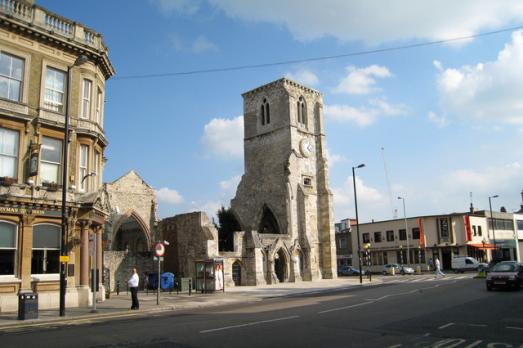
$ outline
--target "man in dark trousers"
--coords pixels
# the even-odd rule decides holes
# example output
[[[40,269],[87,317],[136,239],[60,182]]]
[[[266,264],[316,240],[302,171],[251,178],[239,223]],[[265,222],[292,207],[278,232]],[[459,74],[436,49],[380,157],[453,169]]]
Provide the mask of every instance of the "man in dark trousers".
[[[139,308],[138,294],[139,278],[136,268],[133,268],[133,273],[131,277],[130,277],[128,281],[128,285],[130,289],[131,292],[132,302],[131,310],[138,310]]]

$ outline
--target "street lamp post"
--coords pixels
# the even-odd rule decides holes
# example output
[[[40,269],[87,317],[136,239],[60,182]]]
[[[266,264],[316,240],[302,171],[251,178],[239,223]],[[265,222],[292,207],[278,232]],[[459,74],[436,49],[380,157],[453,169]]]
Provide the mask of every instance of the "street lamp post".
[[[406,214],[405,202],[405,198],[403,197],[398,197],[399,200],[400,198],[403,202],[404,219],[405,225],[406,236],[407,244],[407,264],[410,264],[410,248],[409,243],[410,245],[409,237],[407,221]]]
[[[489,201],[490,215],[492,230],[493,234],[494,246],[494,251],[495,257],[492,258],[497,258],[497,246],[495,234],[495,223],[492,210],[492,204],[491,202],[492,198],[496,198],[500,197],[498,195],[488,196]]]
[[[88,57],[84,55],[80,55],[73,64],[67,68],[67,92],[65,110],[63,157],[62,182],[62,191],[61,222],[62,228],[61,233],[60,256],[61,256],[60,265],[60,288],[59,311],[59,316],[65,316],[65,296],[67,283],[66,274],[66,266],[67,262],[64,261],[67,255],[67,251],[66,244],[67,240],[68,218],[66,207],[67,191],[68,187],[67,183],[68,171],[68,155],[69,133],[70,107],[72,80],[72,76],[71,72],[73,67],[82,65],[88,61]]]
[[[361,164],[356,167],[352,167],[353,180],[354,194],[355,206],[357,237],[358,256],[359,276],[360,284],[362,284],[362,269],[361,250],[360,234],[359,227],[358,211],[357,202],[357,193],[356,189],[355,172],[355,168],[362,168],[366,165],[365,164]]]

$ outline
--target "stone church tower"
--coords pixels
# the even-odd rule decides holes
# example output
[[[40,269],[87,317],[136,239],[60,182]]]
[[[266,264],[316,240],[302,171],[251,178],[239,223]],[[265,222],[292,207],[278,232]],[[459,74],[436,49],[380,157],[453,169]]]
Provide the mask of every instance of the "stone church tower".
[[[320,93],[286,78],[282,78],[243,94],[244,102],[244,150],[245,172],[238,187],[235,198],[231,202],[231,208],[245,234],[245,252],[244,265],[247,270],[249,284],[260,284],[336,277],[336,258],[332,214],[332,195],[329,189],[323,114],[323,101]]]

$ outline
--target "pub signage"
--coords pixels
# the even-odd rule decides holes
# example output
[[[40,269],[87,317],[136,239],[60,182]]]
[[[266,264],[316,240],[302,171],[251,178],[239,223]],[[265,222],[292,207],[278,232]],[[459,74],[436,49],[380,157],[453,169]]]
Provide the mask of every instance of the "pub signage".
[[[36,209],[28,207],[28,208],[24,207],[10,206],[8,207],[4,206],[0,206],[0,213],[14,214],[31,215],[51,216],[56,217],[60,217],[62,212],[54,210]]]

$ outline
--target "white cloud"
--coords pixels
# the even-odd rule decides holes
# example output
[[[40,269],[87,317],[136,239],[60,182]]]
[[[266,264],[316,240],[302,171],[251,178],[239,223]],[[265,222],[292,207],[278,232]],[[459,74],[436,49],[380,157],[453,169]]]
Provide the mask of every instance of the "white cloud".
[[[454,191],[459,190],[469,192],[480,193],[484,195],[488,195],[492,192],[499,192],[504,190],[508,190],[520,187],[523,174],[523,166],[518,162],[514,162],[503,166],[495,167],[487,167],[483,170],[461,169],[451,172],[445,180],[445,185],[449,190]]]
[[[437,40],[452,37],[471,35],[482,30],[490,30],[523,21],[523,2],[519,0],[494,1],[490,0],[401,0],[393,1],[371,0],[328,0],[324,1],[308,0],[267,0],[263,1],[209,0],[211,4],[223,10],[228,16],[251,22],[265,22],[285,26],[297,40],[306,41],[328,36],[344,41],[362,41],[368,44],[375,45],[386,42],[419,39]]]
[[[439,116],[439,115],[431,111],[428,114],[428,118],[430,122],[434,123],[438,128],[442,128],[447,126],[449,122],[448,122],[447,118],[443,116]]]
[[[316,74],[315,75],[312,71],[305,69],[304,70],[300,70],[293,73],[287,73],[285,76],[302,84],[309,86],[314,86],[318,84],[319,80]]]
[[[222,207],[222,203],[218,201],[214,201],[198,202],[194,201],[192,202],[191,203],[191,210],[194,211],[202,211],[206,213],[211,221],[212,221],[213,217],[217,223],[218,222],[216,214],[218,210]]]
[[[236,189],[241,179],[241,175],[237,175],[227,180],[220,181],[219,185],[224,194],[233,193]]]
[[[523,125],[523,100],[522,96],[523,86],[523,30],[512,33],[512,41],[506,45],[499,53],[496,60],[471,66],[467,65],[460,68],[453,68],[443,69],[441,65],[437,82],[441,98],[442,108],[451,113],[478,121]]]
[[[243,116],[239,116],[233,119],[215,118],[204,126],[204,133],[202,137],[202,141],[208,152],[223,158],[242,158],[243,154]]]
[[[163,14],[168,15],[176,12],[182,14],[186,15],[190,15],[194,14],[199,10],[200,4],[200,0],[149,0],[149,2],[157,6]]]
[[[176,190],[167,188],[167,186],[156,191],[157,198],[159,202],[161,202],[169,204],[179,204],[183,202],[183,198]]]
[[[187,42],[187,40],[184,40],[181,36],[176,33],[171,33],[169,37],[171,44],[176,51],[183,52],[190,52],[198,54],[210,51],[218,51],[218,46],[212,42],[206,37],[203,35],[199,36],[191,42]]]
[[[200,34],[195,40],[192,44],[191,46],[191,50],[195,53],[200,53],[210,51],[217,51],[218,47],[212,42],[204,36]]]
[[[360,127],[366,127],[376,122],[379,117],[388,116],[395,116],[407,114],[407,108],[403,105],[399,104],[395,105],[389,103],[383,99],[370,99],[367,106],[355,107],[348,105],[329,105],[325,106],[325,116],[330,119],[341,122],[354,122]]]
[[[368,94],[381,91],[382,90],[376,87],[376,78],[387,78],[392,76],[387,67],[376,65],[372,65],[364,68],[357,68],[353,66],[346,67],[348,73],[333,91],[337,93],[356,94]]]
[[[326,153],[327,161],[330,169],[331,168],[332,169],[336,163],[339,163],[347,161],[347,158],[342,155],[332,153],[329,149],[326,149]]]
[[[388,201],[385,196],[377,189],[364,183],[362,179],[357,175],[355,179],[357,189],[358,209],[363,209],[365,217],[373,214],[372,211],[376,209],[383,209]],[[341,187],[335,187],[332,189],[333,195],[334,210],[335,210],[337,219],[348,217],[355,217],[354,203],[353,176],[348,176]],[[347,211],[351,211],[348,214]]]

